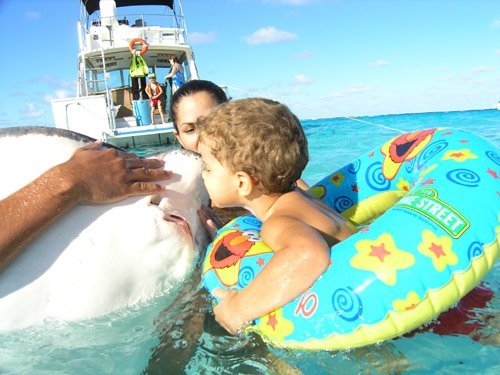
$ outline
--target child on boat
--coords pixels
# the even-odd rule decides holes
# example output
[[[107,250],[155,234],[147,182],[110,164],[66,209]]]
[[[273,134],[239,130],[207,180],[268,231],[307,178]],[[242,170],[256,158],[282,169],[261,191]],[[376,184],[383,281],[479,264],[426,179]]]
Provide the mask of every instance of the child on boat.
[[[215,318],[228,332],[235,334],[251,321],[270,312],[294,299],[307,289],[328,267],[330,260],[330,247],[354,233],[355,229],[340,216],[295,187],[308,161],[307,141],[299,120],[284,105],[270,100],[254,98],[238,100],[223,104],[213,110],[211,114],[198,122],[199,136],[198,152],[202,155],[204,166],[203,178],[213,204],[219,207],[244,207],[262,221],[261,237],[276,253],[259,275],[243,291],[217,289],[214,294],[221,302],[214,308]]]
[[[155,109],[158,109],[163,124],[165,123],[164,118],[162,106],[161,97],[163,93],[163,89],[157,81],[155,73],[151,73],[148,75],[149,81],[145,90],[150,99],[151,115],[151,124],[154,124],[154,113]]]

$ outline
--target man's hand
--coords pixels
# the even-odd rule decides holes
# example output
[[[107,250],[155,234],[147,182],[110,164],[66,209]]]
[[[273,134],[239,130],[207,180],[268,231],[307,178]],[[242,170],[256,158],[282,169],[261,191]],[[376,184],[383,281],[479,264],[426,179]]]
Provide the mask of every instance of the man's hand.
[[[163,170],[164,161],[156,159],[144,159],[130,153],[126,153],[113,148],[102,148],[102,142],[96,142],[77,149],[69,160],[52,168],[53,178],[59,178],[62,184],[68,184],[68,191],[72,194],[78,194],[78,201],[84,203],[108,203],[117,201],[133,195],[144,195],[157,193],[161,191],[162,187],[153,181],[165,180],[170,177],[171,172]]]

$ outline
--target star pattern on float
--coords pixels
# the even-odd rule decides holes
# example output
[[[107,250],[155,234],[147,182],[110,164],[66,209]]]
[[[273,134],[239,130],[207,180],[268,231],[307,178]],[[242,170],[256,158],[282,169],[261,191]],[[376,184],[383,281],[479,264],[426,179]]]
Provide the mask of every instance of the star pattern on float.
[[[352,267],[359,269],[373,272],[383,282],[388,285],[395,285],[397,280],[397,271],[412,266],[415,262],[414,256],[410,253],[397,248],[393,238],[389,233],[384,233],[374,240],[359,240],[355,245],[358,253],[351,258],[350,263]]]
[[[273,337],[273,339],[283,340],[287,336],[291,334],[294,330],[294,325],[291,320],[284,318],[282,308],[278,308],[278,309],[264,316],[258,320],[257,327],[264,335],[269,337]]]
[[[394,310],[400,312],[408,311],[414,309],[421,301],[420,297],[418,295],[415,291],[410,291],[407,295],[406,299],[402,299],[394,300],[392,305]]]
[[[452,249],[452,241],[450,237],[444,236],[439,237],[429,230],[424,230],[422,233],[422,241],[417,248],[419,252],[432,260],[433,265],[436,270],[441,272],[449,265],[456,265],[458,261],[457,255],[455,253]]]
[[[457,162],[464,162],[471,159],[476,159],[479,157],[470,151],[470,149],[462,149],[460,150],[450,150],[446,151],[441,159],[442,160],[453,160]]]

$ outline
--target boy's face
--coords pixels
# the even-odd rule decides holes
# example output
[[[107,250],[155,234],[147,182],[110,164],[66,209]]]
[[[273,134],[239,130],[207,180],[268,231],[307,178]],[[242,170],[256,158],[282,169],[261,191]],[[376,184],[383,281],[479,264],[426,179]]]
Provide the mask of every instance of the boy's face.
[[[218,207],[232,207],[237,205],[237,197],[238,197],[235,186],[236,180],[235,174],[231,172],[228,168],[217,160],[212,153],[209,144],[199,143],[198,146],[198,152],[201,154],[204,166],[202,174],[203,180],[212,201],[212,204]]]

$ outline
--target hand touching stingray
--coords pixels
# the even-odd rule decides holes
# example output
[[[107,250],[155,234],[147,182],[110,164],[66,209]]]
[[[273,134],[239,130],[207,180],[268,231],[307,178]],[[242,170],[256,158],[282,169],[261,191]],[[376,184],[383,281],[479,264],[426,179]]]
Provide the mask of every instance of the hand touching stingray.
[[[0,270],[13,260],[24,246],[28,243],[61,215],[80,203],[105,203],[117,201],[133,195],[145,195],[159,192],[162,188],[153,181],[167,179],[171,173],[162,169],[164,162],[156,159],[143,159],[131,154],[112,148],[103,148],[101,142],[96,142],[84,146],[76,150],[70,159],[49,169],[29,184],[0,201],[0,258]]]

